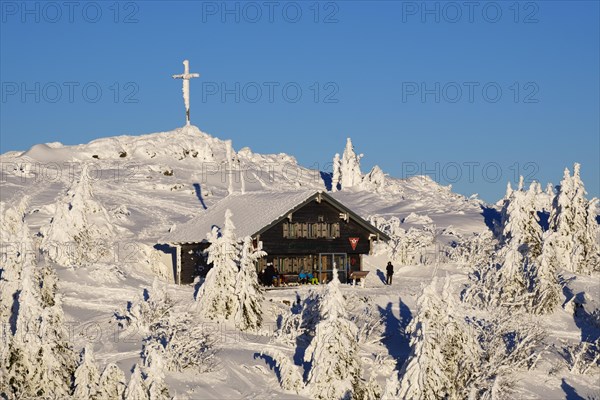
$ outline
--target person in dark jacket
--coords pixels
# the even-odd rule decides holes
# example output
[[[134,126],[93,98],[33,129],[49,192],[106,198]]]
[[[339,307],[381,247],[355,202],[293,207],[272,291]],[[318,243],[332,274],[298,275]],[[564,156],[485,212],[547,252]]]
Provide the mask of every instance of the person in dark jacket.
[[[264,284],[267,286],[273,286],[273,280],[276,275],[276,272],[274,267],[272,263],[268,263],[264,275]]]
[[[391,285],[392,283],[392,279],[394,271],[394,268],[391,262],[388,262],[387,266],[386,267],[386,283],[387,285]]]

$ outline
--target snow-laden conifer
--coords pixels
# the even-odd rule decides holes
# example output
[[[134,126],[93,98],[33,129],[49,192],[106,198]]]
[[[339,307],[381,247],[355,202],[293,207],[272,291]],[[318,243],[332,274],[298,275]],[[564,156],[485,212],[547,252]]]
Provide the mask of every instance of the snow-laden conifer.
[[[542,231],[539,222],[539,217],[536,211],[536,186],[534,181],[528,191],[520,190],[512,191],[502,210],[502,236],[504,245],[518,245],[519,251],[525,256],[532,258],[538,257],[541,252],[541,243]]]
[[[92,346],[88,344],[82,351],[80,355],[80,360],[74,375],[74,391],[73,395],[75,399],[82,400],[94,400],[99,398],[99,391],[100,375],[93,353]]]
[[[108,241],[117,235],[106,210],[94,197],[92,184],[85,168],[81,172],[80,178],[72,184],[66,195],[57,202],[55,213],[50,223],[42,229],[44,236],[41,246],[42,250],[47,254],[50,260],[64,266],[75,267],[93,264],[105,258],[109,252],[107,245]]]
[[[341,162],[339,153],[336,153],[333,159],[333,163],[332,184],[332,191],[334,192],[338,191],[338,188],[341,183]]]
[[[254,249],[251,237],[247,236],[244,239],[241,251],[239,273],[238,271],[235,289],[235,293],[237,297],[237,308],[235,316],[235,321],[238,328],[242,330],[255,330],[261,327],[263,318],[262,313],[262,303],[264,296],[262,289],[258,282],[258,278],[255,264],[258,259],[267,255],[262,249]]]
[[[435,277],[433,282],[425,288],[418,302],[418,313],[409,326],[408,331],[411,335],[411,353],[403,371],[398,394],[400,398],[409,400],[432,399],[464,399],[469,397],[470,385],[476,379],[481,350],[474,331],[467,322],[463,313],[455,306],[456,300],[452,298],[449,277],[445,281],[442,298],[438,293],[438,281]]]
[[[553,260],[557,268],[563,268],[575,273],[589,273],[598,268],[598,260],[600,260],[600,251],[598,241],[599,228],[596,219],[597,214],[596,207],[596,200],[587,201],[585,197],[586,191],[580,175],[580,164],[575,163],[574,168],[574,173],[571,177],[569,170],[565,168],[564,175],[553,203],[550,219],[550,227],[553,232],[552,241],[554,245]]]
[[[31,242],[28,238],[29,232],[28,228],[24,220],[24,214],[28,204],[29,199],[26,195],[17,206],[9,207],[4,202],[0,202],[0,243],[2,246],[2,262],[0,265],[0,323],[5,327],[9,327],[9,322],[14,313],[15,297],[19,289],[21,273],[25,259],[32,256]],[[21,240],[24,236],[26,240]]]
[[[349,137],[340,163],[340,180],[342,189],[345,189],[357,186],[362,182],[362,175],[360,167],[360,160],[362,156],[355,153],[351,139]]]
[[[232,215],[231,210],[226,210],[224,228],[220,231],[216,228],[208,235],[208,240],[211,244],[207,250],[208,258],[208,263],[213,265],[198,292],[196,299],[198,313],[205,318],[212,319],[228,319],[234,316],[237,309],[236,278],[238,273],[239,253],[239,247],[235,233],[235,227],[231,219]]]
[[[145,383],[147,388],[148,388],[150,400],[166,400],[170,399],[169,391],[167,386],[164,381],[165,377],[164,370],[166,368],[162,351],[158,344],[148,347],[145,352],[145,360],[144,358],[146,375]]]
[[[536,265],[534,266],[535,284],[532,291],[534,292],[531,307],[531,311],[537,314],[545,314],[553,312],[562,301],[562,287],[559,283],[557,270],[555,265],[552,261],[555,257],[554,253],[555,249],[552,240],[552,232],[546,232],[543,239],[542,253],[538,258]]]
[[[364,393],[364,384],[362,380],[357,340],[358,328],[349,320],[345,305],[345,301],[341,291],[336,267],[334,267],[332,280],[328,283],[319,308],[321,321],[317,324],[315,335],[305,353],[305,361],[311,363],[311,368],[308,375],[308,386],[312,397],[319,399],[335,399],[357,397]]]
[[[64,317],[60,295],[56,294],[54,298],[46,303],[42,300],[41,290],[42,282],[39,274],[35,267],[33,258],[30,254],[22,259],[22,277],[18,294],[19,305],[15,323],[15,330],[9,345],[9,358],[7,380],[9,381],[8,390],[16,397],[54,396],[65,397],[70,394],[71,377],[75,367],[75,358],[70,345],[64,323]],[[32,246],[27,227],[23,227],[21,241],[28,249]]]
[[[126,387],[126,379],[122,370],[114,363],[109,363],[104,369],[100,377],[98,391],[98,400],[106,400],[123,399]]]
[[[124,400],[150,400],[148,389],[146,385],[145,378],[142,372],[140,365],[136,364],[133,368],[131,376],[124,394]]]

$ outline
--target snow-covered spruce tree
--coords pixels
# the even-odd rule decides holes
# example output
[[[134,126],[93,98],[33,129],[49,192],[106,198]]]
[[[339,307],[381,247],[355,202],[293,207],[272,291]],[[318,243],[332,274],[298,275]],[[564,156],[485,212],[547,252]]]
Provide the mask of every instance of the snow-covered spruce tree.
[[[582,242],[584,243],[585,253],[583,262],[585,271],[600,271],[600,226],[597,221],[600,200],[597,198],[593,198],[588,202],[586,210],[587,220]]]
[[[525,307],[529,309],[533,300],[531,289],[536,283],[535,267],[520,253],[518,242],[514,242],[500,250],[499,254],[500,264],[483,265],[475,269],[469,276],[471,282],[463,294],[463,300],[474,305],[487,309],[500,306],[511,308],[520,308]]]
[[[539,256],[533,272],[536,284],[533,288],[533,296],[530,309],[534,314],[545,314],[553,312],[562,300],[562,288],[558,281],[558,277],[555,264],[551,261],[555,258],[551,232],[545,232],[542,249],[542,254]]]
[[[8,390],[16,397],[25,397],[46,396],[65,397],[70,394],[71,378],[75,368],[75,358],[69,343],[67,339],[68,335],[65,329],[61,298],[57,293],[50,306],[42,300],[41,289],[41,279],[35,268],[33,257],[29,255],[22,260],[23,270],[18,296],[19,304],[14,333],[9,345],[8,384]],[[31,247],[31,239],[25,226],[22,232],[21,242],[27,247]]]
[[[14,312],[13,308],[15,300],[15,296],[19,290],[20,278],[24,261],[26,257],[32,257],[32,250],[26,247],[32,244],[30,240],[22,240],[23,236],[27,237],[29,233],[28,227],[24,221],[24,215],[28,202],[28,197],[26,196],[14,207],[8,207],[4,202],[0,202],[0,244],[2,247],[2,262],[0,265],[0,324],[8,329],[10,319]]]
[[[145,357],[144,361],[146,369],[146,376],[145,383],[148,389],[150,400],[166,400],[170,399],[169,391],[164,381],[165,377],[164,372],[165,365],[162,352],[157,343],[153,346],[149,346],[145,351]]]
[[[136,364],[133,368],[131,377],[128,384],[124,394],[124,400],[150,400],[149,395],[148,389],[146,385],[145,379],[139,364]]]
[[[436,277],[425,289],[418,301],[418,313],[407,329],[411,335],[411,353],[402,371],[398,394],[399,398],[410,400],[448,399],[455,400],[469,398],[472,382],[476,379],[481,350],[475,332],[466,320],[464,313],[456,305],[458,299],[452,298],[449,278],[446,278],[443,290],[443,298],[438,295],[438,281]],[[394,392],[389,387],[386,393]]]
[[[92,346],[87,344],[80,354],[80,361],[74,375],[74,391],[73,395],[76,400],[94,400],[99,398],[99,388],[100,376],[93,353]]]
[[[199,290],[196,298],[198,313],[206,319],[228,319],[234,316],[237,310],[237,299],[235,287],[235,283],[238,272],[239,248],[235,234],[235,227],[231,219],[232,213],[228,209],[225,213],[225,221],[224,228],[219,232],[216,227],[208,236],[208,240],[211,244],[207,250],[208,257],[207,262],[213,265]]]
[[[307,381],[311,396],[317,399],[361,398],[364,393],[364,383],[361,376],[360,360],[358,355],[357,328],[349,319],[345,307],[345,301],[340,289],[337,270],[334,264],[332,281],[327,284],[324,295],[319,307],[321,320],[316,327],[315,336],[306,350],[304,360],[311,363]]]
[[[126,387],[126,380],[123,371],[115,364],[111,363],[105,367],[100,377],[98,389],[98,400],[106,400],[123,399]]]
[[[589,202],[585,199],[586,192],[580,176],[580,165],[576,163],[574,167],[574,173],[571,178],[569,170],[565,169],[563,179],[560,184],[558,192],[553,202],[553,206],[550,217],[550,227],[554,232],[552,240],[554,244],[554,262],[558,268],[564,268],[575,273],[589,273],[598,268],[599,248],[597,236],[599,228],[595,221],[596,215],[596,199]]]
[[[9,360],[8,375],[9,384],[14,395],[18,397],[52,396],[65,397],[70,393],[71,376],[74,370],[74,359],[71,348],[66,340],[67,336],[63,323],[62,305],[57,296],[54,306],[43,308],[39,289],[39,280],[33,266],[29,265],[24,267],[21,288],[19,295],[19,312],[16,322],[16,330],[9,347],[10,356]]]
[[[339,153],[336,153],[333,159],[333,164],[332,183],[331,190],[334,192],[338,191],[338,187],[341,183],[341,162]]]
[[[251,330],[255,330],[261,327],[263,318],[262,315],[262,303],[264,296],[262,289],[258,282],[255,263],[259,259],[267,255],[262,249],[254,249],[251,237],[247,235],[244,239],[241,251],[240,261],[240,268],[237,277],[235,289],[235,293],[238,301],[238,305],[235,316],[235,321],[238,328],[244,331]]]
[[[386,383],[382,394],[381,400],[395,400],[399,398],[400,383],[397,370],[394,370],[389,378],[386,379]]]
[[[536,211],[536,185],[534,181],[527,192],[520,189],[512,192],[509,198],[504,204],[502,211],[502,241],[504,246],[515,243],[519,245],[519,250],[524,256],[534,259],[540,255],[541,251],[541,243],[542,231],[539,222],[539,218]],[[521,178],[519,187],[523,186],[522,185],[523,176]]]
[[[40,272],[41,278],[41,284],[40,293],[43,307],[51,307],[55,305],[55,299],[58,292],[58,279],[55,269],[48,264],[44,262],[42,268]]]
[[[346,146],[341,160],[340,171],[341,171],[340,178],[342,189],[358,186],[362,181],[362,174],[360,168],[360,160],[362,156],[355,153],[351,139],[347,138]]]
[[[44,236],[41,245],[43,251],[49,256],[50,260],[64,266],[72,267],[91,264],[105,257],[109,252],[106,244],[109,239],[115,236],[114,228],[104,207],[94,199],[91,182],[84,168],[78,181],[73,183],[67,193],[56,205],[56,211],[49,225],[42,228],[42,232]],[[90,221],[92,215],[95,220]]]
[[[522,255],[518,242],[514,242],[501,250],[501,257],[503,260],[502,266],[499,270],[500,277],[497,290],[500,292],[499,303],[494,305],[503,306],[513,308],[527,307],[531,302],[530,290],[531,284],[530,280],[531,276],[529,267],[531,263]]]
[[[44,343],[44,356],[47,374],[50,378],[50,382],[47,387],[51,393],[62,393],[65,381],[69,387],[76,364],[76,356],[72,349],[72,345],[69,340],[69,334],[66,328],[64,314],[62,306],[62,295],[58,292],[54,298],[53,306],[44,306],[42,315],[41,334],[42,343]]]

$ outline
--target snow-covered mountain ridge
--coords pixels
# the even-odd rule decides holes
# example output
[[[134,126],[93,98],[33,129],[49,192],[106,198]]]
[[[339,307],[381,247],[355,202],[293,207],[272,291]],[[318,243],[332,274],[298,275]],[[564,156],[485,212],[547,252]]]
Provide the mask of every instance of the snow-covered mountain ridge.
[[[142,241],[157,239],[174,224],[180,223],[197,214],[231,192],[264,190],[273,191],[304,189],[327,190],[331,183],[327,173],[299,166],[294,157],[286,154],[255,154],[249,148],[233,151],[231,142],[214,138],[191,125],[171,131],[135,136],[118,136],[98,139],[86,144],[67,146],[57,143],[38,144],[23,153],[12,152],[0,156],[3,167],[3,179],[2,202],[13,202],[26,193],[31,196],[32,227],[41,228],[52,216],[54,202],[85,172],[91,183],[95,197],[108,211],[112,210],[113,223],[126,229]],[[457,228],[472,232],[485,229],[479,202],[467,199],[438,184],[425,175],[402,180],[387,177],[385,186],[376,190],[350,188],[338,194],[341,200],[365,217],[376,215],[406,217],[411,213],[432,214],[433,222],[442,227],[450,225],[452,216],[465,221]],[[123,215],[123,209],[130,215]]]
[[[24,293],[18,312],[14,342],[0,342],[0,357],[26,349],[22,365],[52,366],[62,371],[62,377],[35,377],[31,382],[65,398],[87,398],[95,380],[104,388],[127,391],[126,398],[168,398],[165,389],[177,399],[315,398],[329,391],[327,381],[340,353],[351,360],[347,368],[353,379],[351,387],[342,373],[336,378],[365,399],[420,398],[420,390],[455,390],[454,399],[465,398],[467,390],[476,398],[530,398],[561,399],[575,392],[592,397],[597,393],[598,305],[598,273],[566,268],[572,261],[593,270],[588,230],[586,248],[579,249],[577,236],[595,223],[596,200],[587,202],[577,164],[572,178],[565,170],[564,189],[554,197],[553,187],[544,194],[538,184],[511,190],[494,206],[456,194],[425,176],[399,180],[385,175],[377,166],[365,174],[349,140],[344,153],[320,171],[299,166],[294,157],[286,154],[255,154],[247,147],[234,152],[232,142],[212,137],[194,126],[140,136],[109,137],[74,146],[51,143],[37,145],[26,151],[0,154],[1,175],[0,208],[1,222],[0,317],[14,321],[14,295]],[[219,289],[170,284],[155,247],[167,232],[201,214],[231,193],[325,190],[393,237],[364,260],[367,277],[365,288],[343,285],[297,286],[268,292],[243,304],[260,309],[262,328],[244,333],[231,321],[214,322],[201,313],[209,308],[195,291],[203,289],[222,300]],[[249,242],[244,242],[243,279],[230,270],[223,283],[237,282],[225,308],[256,279]],[[213,255],[226,267],[233,261],[223,255],[236,246],[226,240],[233,227]],[[393,285],[384,286],[383,271],[390,258],[396,266]],[[328,349],[329,336],[343,332],[344,349]],[[5,371],[0,361],[0,377],[21,372],[18,362]],[[27,316],[36,321],[36,317],[52,330],[27,326]],[[309,368],[308,381],[302,376],[304,359],[323,368]],[[534,310],[529,313],[511,304],[512,297]],[[10,388],[16,393],[30,393],[36,387]],[[437,378],[446,380],[459,370],[460,380],[451,378],[441,387]],[[539,215],[550,220],[554,228],[543,227]],[[512,346],[507,338],[518,338],[525,345]],[[68,326],[68,332],[54,331],[54,324]],[[168,343],[170,348],[157,350],[156,343]],[[35,364],[39,347],[45,358]],[[67,343],[74,351],[57,351]],[[466,287],[472,303],[463,301]],[[6,387],[0,378],[0,400]],[[78,363],[73,356],[85,347]],[[552,261],[557,259],[565,268],[557,268]],[[338,318],[325,318],[333,309]]]

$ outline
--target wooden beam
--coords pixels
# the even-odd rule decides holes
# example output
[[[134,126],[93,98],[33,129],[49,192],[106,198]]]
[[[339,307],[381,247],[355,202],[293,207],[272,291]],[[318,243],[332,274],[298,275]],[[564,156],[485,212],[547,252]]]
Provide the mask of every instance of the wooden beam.
[[[177,273],[177,284],[180,285],[181,285],[181,247],[180,245],[176,245],[176,253]]]

